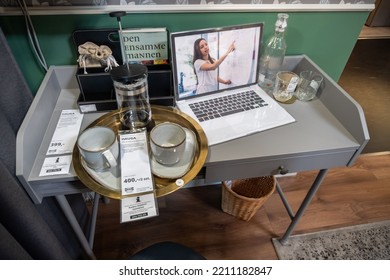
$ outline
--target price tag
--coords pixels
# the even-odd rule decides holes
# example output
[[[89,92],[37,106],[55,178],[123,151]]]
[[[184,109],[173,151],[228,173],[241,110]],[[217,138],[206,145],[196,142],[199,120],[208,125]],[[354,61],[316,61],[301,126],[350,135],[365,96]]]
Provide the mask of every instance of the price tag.
[[[77,110],[62,110],[57,126],[50,143],[46,155],[53,155],[71,153],[75,144],[78,136],[82,121],[83,115]]]
[[[122,199],[121,202],[121,223],[126,222],[134,221],[147,218],[153,217],[158,215],[158,209],[156,206],[156,200],[153,192],[148,194],[143,195]]]
[[[309,86],[311,87],[316,91],[317,91],[319,87],[319,83],[317,81],[313,80],[311,81]]]
[[[150,164],[146,130],[132,133],[119,134],[121,155],[121,183],[122,195],[134,194],[153,191],[154,187]]]
[[[71,155],[67,155],[65,156],[58,156],[45,158],[43,165],[40,172],[39,176],[47,176],[51,175],[68,174],[72,160]]]
[[[259,82],[264,82],[265,78],[265,75],[263,74],[259,74]]]
[[[299,81],[300,80],[296,77],[292,77],[287,87],[287,92],[294,92]]]
[[[79,106],[80,110],[82,113],[95,112],[97,111],[97,108],[95,104],[89,104],[87,105],[81,105]]]

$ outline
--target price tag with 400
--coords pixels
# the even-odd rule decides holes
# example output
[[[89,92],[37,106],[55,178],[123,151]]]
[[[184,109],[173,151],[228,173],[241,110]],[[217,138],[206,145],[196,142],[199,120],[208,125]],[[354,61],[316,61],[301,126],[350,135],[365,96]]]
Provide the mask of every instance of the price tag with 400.
[[[147,142],[146,131],[139,132],[120,135],[121,155],[121,168],[122,190],[122,195],[153,191],[153,183],[151,169],[149,159],[149,155]]]

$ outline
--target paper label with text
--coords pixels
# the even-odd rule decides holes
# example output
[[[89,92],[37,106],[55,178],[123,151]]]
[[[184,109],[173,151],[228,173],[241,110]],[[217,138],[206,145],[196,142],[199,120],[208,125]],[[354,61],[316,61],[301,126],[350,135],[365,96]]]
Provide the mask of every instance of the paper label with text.
[[[72,155],[66,155],[64,156],[58,156],[45,158],[43,165],[40,172],[39,176],[46,176],[53,175],[68,174],[69,172],[70,167],[72,159]]]
[[[152,177],[149,156],[149,149],[148,147],[146,131],[140,132],[119,134],[120,139],[121,161],[121,183],[122,195],[134,194],[153,191],[154,187]]]
[[[61,114],[54,133],[46,154],[49,155],[54,155],[61,154],[72,153],[75,144],[77,140],[83,117],[83,115],[77,110],[62,110]]]
[[[156,201],[154,193],[151,193],[133,197],[125,198],[121,200],[121,223],[133,221],[152,217],[158,215],[158,210],[156,205]]]

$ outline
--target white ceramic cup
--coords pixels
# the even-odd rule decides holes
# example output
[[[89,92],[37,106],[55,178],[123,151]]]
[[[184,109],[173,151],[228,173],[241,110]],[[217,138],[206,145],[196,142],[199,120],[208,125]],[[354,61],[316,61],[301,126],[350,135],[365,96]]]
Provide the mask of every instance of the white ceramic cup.
[[[80,153],[88,167],[94,170],[99,172],[106,171],[111,168],[116,166],[119,153],[119,148],[116,134],[111,128],[100,126],[95,126],[85,130],[80,134],[78,138],[77,143]]]
[[[165,122],[155,126],[150,133],[150,144],[152,153],[154,157],[157,162],[163,165],[173,165],[179,162],[183,155],[185,149],[186,141],[186,133],[184,129],[179,125],[174,123],[169,122]]]

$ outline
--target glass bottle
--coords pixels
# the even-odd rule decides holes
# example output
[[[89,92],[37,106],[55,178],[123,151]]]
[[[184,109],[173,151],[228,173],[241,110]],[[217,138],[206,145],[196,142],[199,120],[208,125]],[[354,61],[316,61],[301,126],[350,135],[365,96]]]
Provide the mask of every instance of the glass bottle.
[[[277,72],[281,70],[281,66],[282,66],[287,47],[285,39],[285,30],[287,26],[288,14],[280,13],[277,20],[275,24],[275,30],[273,36],[270,37],[266,43],[260,58],[260,65],[259,86],[264,90],[269,93],[271,93],[273,89]]]

